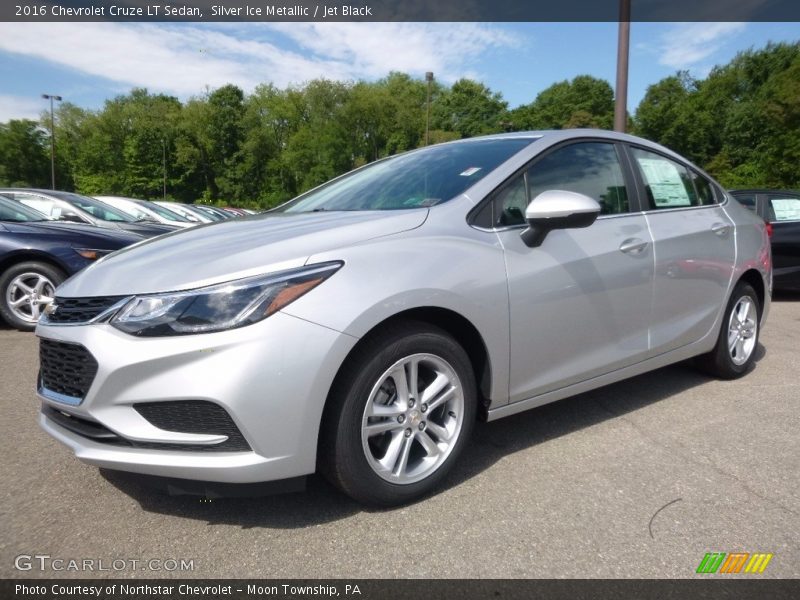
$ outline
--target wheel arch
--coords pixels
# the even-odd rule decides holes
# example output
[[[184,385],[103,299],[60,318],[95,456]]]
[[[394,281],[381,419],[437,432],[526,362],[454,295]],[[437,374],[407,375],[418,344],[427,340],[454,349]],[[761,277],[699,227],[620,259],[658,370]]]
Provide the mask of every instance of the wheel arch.
[[[751,268],[743,273],[739,278],[738,282],[745,282],[752,286],[758,296],[759,308],[761,314],[765,310],[766,291],[765,283],[761,274],[756,268]]]
[[[407,309],[384,319],[370,328],[349,351],[337,370],[329,389],[322,412],[317,434],[317,449],[319,450],[325,422],[332,403],[331,396],[345,368],[362,346],[387,328],[404,321],[414,321],[433,325],[447,332],[462,346],[470,360],[477,385],[478,405],[477,410],[481,418],[485,418],[485,410],[489,403],[492,378],[492,368],[489,353],[483,337],[473,323],[461,314],[451,309],[432,306],[424,306]]]
[[[60,270],[67,278],[70,274],[70,269],[51,255],[40,251],[31,249],[33,250],[16,251],[0,259],[0,275],[10,268],[18,264],[29,262],[40,262]]]

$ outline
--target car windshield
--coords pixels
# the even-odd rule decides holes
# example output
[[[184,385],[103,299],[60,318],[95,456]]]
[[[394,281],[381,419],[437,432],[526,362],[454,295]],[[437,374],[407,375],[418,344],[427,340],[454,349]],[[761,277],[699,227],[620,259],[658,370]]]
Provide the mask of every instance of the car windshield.
[[[163,207],[153,202],[141,201],[136,201],[136,203],[155,213],[165,219],[180,222],[190,222],[186,218],[179,214]]]
[[[65,201],[83,210],[99,220],[117,222],[132,222],[136,220],[135,218],[118,209],[97,200],[69,192],[52,191],[47,193],[53,196]]]
[[[14,201],[0,195],[0,221],[11,222],[32,222],[49,221],[53,219],[23,204]]]
[[[517,137],[477,140],[429,147],[380,161],[324,185],[277,208],[278,212],[349,211],[368,210],[396,210],[431,206],[448,201],[464,191],[537,138]]]
[[[138,221],[148,220],[153,222],[154,218],[142,209],[136,204],[134,202],[121,199],[113,200],[103,200],[101,197],[100,200],[109,205],[131,216]]]

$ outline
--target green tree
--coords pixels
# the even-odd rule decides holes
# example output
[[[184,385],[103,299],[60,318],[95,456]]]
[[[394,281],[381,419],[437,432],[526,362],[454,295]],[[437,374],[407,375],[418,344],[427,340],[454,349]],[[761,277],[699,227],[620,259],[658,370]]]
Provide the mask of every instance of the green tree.
[[[507,109],[507,104],[500,93],[492,91],[483,84],[467,79],[461,79],[438,98],[432,110],[432,129],[439,129],[458,133],[460,137],[466,138],[478,135],[502,131],[502,121]]]
[[[569,81],[565,80],[554,84],[539,93],[533,102],[513,110],[508,117],[511,127],[516,130],[537,129],[558,129],[574,127],[585,127],[611,129],[613,125],[614,105],[614,96],[612,88],[607,81],[587,75],[580,75]]]
[[[33,120],[24,119],[10,121],[0,125],[0,183],[5,186],[19,186],[50,187],[50,150],[49,139],[45,131]]]

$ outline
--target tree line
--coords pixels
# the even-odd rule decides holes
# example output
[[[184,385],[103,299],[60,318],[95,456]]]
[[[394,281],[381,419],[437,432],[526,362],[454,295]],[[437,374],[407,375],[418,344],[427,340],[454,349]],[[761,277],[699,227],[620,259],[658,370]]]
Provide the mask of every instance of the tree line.
[[[235,85],[225,85],[182,103],[177,98],[140,89],[107,101],[101,110],[87,110],[67,102],[58,105],[55,115],[57,188],[91,194],[112,194],[151,199],[162,197],[165,184],[167,196],[178,201],[271,207],[335,176],[376,159],[418,147],[432,143],[497,132],[580,127],[613,128],[614,94],[609,82],[586,74],[551,85],[528,104],[510,110],[501,94],[476,81],[461,79],[449,87],[395,72],[376,82],[340,82],[321,79],[282,89],[270,84],[259,85],[249,96]],[[727,65],[716,67],[702,80],[681,71],[650,86],[629,121],[629,131],[665,145],[693,160],[728,187],[800,187],[800,43],[768,44],[765,48],[741,52]],[[40,122],[14,119],[0,125],[0,186],[50,186],[50,118],[45,111]]]

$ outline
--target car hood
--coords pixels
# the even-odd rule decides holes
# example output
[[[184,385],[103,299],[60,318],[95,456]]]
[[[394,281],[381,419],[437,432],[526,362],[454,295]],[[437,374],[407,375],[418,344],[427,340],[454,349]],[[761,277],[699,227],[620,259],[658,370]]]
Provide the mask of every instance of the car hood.
[[[193,227],[140,243],[97,262],[73,277],[59,288],[59,295],[65,297],[138,294],[191,289],[245,277],[302,266],[311,255],[416,228],[423,224],[428,214],[427,208],[398,211],[368,211],[301,213],[270,213]]]
[[[15,233],[48,234],[56,236],[63,236],[67,234],[73,234],[72,239],[79,235],[86,240],[87,244],[91,243],[96,244],[97,249],[117,248],[141,241],[143,237],[138,234],[121,230],[101,228],[92,225],[53,220],[55,221],[27,222],[11,222],[5,221],[1,224],[7,231]]]
[[[150,222],[115,222],[112,224],[120,229],[136,233],[145,237],[153,237],[174,231],[179,228],[169,225]]]

